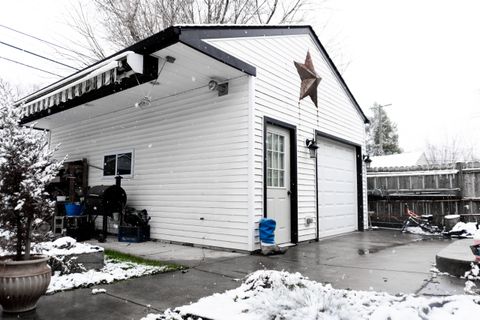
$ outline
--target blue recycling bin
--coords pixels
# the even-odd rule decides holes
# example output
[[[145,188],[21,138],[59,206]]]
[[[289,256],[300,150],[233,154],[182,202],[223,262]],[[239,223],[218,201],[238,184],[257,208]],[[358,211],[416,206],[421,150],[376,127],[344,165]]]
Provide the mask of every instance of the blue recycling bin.
[[[260,240],[262,244],[272,245],[275,244],[274,233],[276,226],[276,221],[272,219],[268,218],[262,218],[260,221],[259,226],[259,230]]]
[[[83,206],[81,204],[71,203],[67,203],[67,201],[64,205],[65,207],[66,215],[69,216],[79,216],[82,214],[83,210]]]

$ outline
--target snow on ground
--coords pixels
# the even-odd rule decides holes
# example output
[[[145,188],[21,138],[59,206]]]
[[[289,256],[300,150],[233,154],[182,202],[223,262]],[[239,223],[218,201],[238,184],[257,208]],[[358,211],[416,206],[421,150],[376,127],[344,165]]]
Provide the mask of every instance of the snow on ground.
[[[471,222],[466,223],[462,222],[458,222],[449,232],[450,234],[467,238],[473,238],[477,231],[479,231],[477,228],[477,223]],[[404,229],[404,232],[421,235],[438,235],[441,233],[432,233],[424,230],[419,226],[409,226]],[[479,237],[480,239],[480,232]]]
[[[451,230],[450,232],[459,232],[463,231],[462,236],[465,237],[473,237],[477,231],[477,223],[471,222],[466,223],[462,222],[458,222]]]
[[[106,293],[106,289],[98,288],[100,289],[92,289],[91,293],[94,295],[99,294]]]
[[[75,255],[87,253],[91,253],[104,251],[103,247],[96,246],[86,243],[79,243],[74,239],[70,237],[63,237],[51,242],[42,242],[34,245],[35,252],[45,254],[51,256],[56,256]]]
[[[436,233],[431,233],[424,230],[421,227],[417,226],[409,226],[411,227],[406,227],[404,230],[404,232],[421,235],[439,235]]]
[[[411,295],[398,295],[394,296],[384,293],[332,289],[331,285],[325,285],[309,280],[298,273],[294,273],[266,270],[260,270],[250,275],[239,288],[203,298],[193,304],[180,307],[174,310],[168,310],[163,314],[150,314],[141,320],[163,319],[168,320],[186,319],[191,315],[218,320],[245,320],[278,319],[286,320],[301,319],[309,320],[318,319],[327,319],[331,320],[350,319],[394,320],[399,319],[419,320],[434,319],[471,319],[480,313],[480,297],[462,295],[443,297],[426,297]]]

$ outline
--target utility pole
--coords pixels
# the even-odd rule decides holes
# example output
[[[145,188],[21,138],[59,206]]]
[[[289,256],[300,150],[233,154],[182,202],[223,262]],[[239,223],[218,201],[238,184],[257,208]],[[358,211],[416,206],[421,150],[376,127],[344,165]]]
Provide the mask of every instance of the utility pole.
[[[381,105],[379,104],[373,107],[372,108],[372,109],[376,109],[378,113],[379,125],[379,149],[380,155],[384,155],[383,144],[383,138],[384,140],[383,133],[383,124],[382,117],[381,108],[387,107],[392,105],[390,102],[389,104]]]

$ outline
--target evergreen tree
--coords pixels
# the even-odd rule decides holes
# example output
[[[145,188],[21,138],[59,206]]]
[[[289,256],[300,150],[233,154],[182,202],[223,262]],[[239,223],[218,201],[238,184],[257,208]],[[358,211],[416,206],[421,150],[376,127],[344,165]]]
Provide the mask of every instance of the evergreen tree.
[[[384,109],[378,104],[376,102],[372,108],[374,111],[374,115],[370,119],[370,125],[367,131],[367,153],[372,156],[376,156],[396,154],[403,152],[399,146],[397,128],[396,124],[391,121]]]
[[[40,239],[42,235],[36,232],[36,227],[50,219],[53,213],[53,203],[45,192],[45,187],[56,175],[63,162],[55,160],[53,155],[57,148],[50,149],[48,145],[48,137],[46,132],[36,130],[32,127],[25,127],[20,124],[22,116],[20,108],[14,105],[11,87],[5,82],[0,79],[0,226],[6,236],[0,238],[0,246],[9,252],[16,251],[16,260],[30,259],[31,242]]]

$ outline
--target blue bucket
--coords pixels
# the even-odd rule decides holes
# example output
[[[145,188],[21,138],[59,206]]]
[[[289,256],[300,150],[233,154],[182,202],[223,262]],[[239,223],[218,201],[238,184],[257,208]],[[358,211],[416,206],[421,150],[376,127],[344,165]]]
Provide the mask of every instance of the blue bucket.
[[[81,204],[69,203],[65,203],[65,207],[66,215],[69,216],[79,216],[81,215],[83,210],[83,206]]]
[[[260,240],[262,244],[275,244],[274,235],[275,230],[276,226],[276,221],[272,219],[267,218],[263,218],[260,220],[259,227],[259,232]]]

